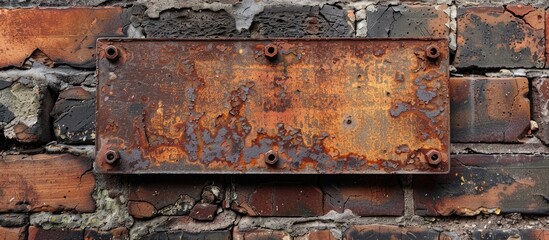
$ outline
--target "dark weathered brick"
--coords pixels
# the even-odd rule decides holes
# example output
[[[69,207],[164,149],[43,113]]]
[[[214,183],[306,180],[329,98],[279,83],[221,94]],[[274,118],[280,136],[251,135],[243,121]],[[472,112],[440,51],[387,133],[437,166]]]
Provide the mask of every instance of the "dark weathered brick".
[[[531,214],[549,214],[549,204],[547,200],[547,184],[549,177],[546,173],[549,168],[549,157],[542,155],[515,155],[511,154],[495,155],[467,154],[463,155],[454,155],[451,162],[452,166],[449,174],[443,175],[427,175],[415,176],[413,181],[415,210],[416,214],[431,216],[466,215],[475,215],[481,213],[509,213],[513,212]]]
[[[240,231],[236,226],[233,231],[233,240],[284,240],[291,239],[290,235],[287,233],[283,231],[278,230],[260,229],[256,229],[245,231]]]
[[[63,143],[72,144],[89,144],[94,142],[95,138],[95,90],[78,86],[76,87],[69,87],[61,92],[50,114],[54,120],[54,132],[58,140]]]
[[[487,68],[518,68],[523,67],[527,68],[538,67],[543,67],[545,63],[545,35],[544,10],[530,7],[529,11],[523,11],[508,5],[507,9],[503,7],[468,7],[458,9],[457,50],[453,64],[459,68],[468,68],[472,67]]]
[[[221,176],[195,176],[187,175],[185,176],[137,176],[131,178],[130,187],[130,194],[129,198],[130,202],[136,202],[141,205],[135,205],[129,209],[131,214],[135,216],[149,216],[136,206],[144,206],[141,202],[145,202],[152,205],[158,214],[165,215],[184,215],[188,214],[195,203],[201,201],[207,194],[203,194],[204,190],[211,189],[213,185],[216,190],[216,194],[222,194],[219,189],[223,189],[223,181]],[[215,199],[209,202],[218,202],[222,199]],[[149,207],[144,210],[148,213]],[[214,196],[214,198],[220,198],[220,196]]]
[[[0,63],[0,68],[10,66],[21,66],[30,55],[36,53],[56,64],[68,64],[81,67],[95,67],[95,42],[98,37],[109,36],[123,36],[122,30],[123,24],[122,17],[122,8],[114,7],[103,7],[101,8],[93,8],[41,9],[37,8],[27,9],[0,9],[0,52],[2,56]]]
[[[487,230],[478,230],[473,232],[473,240],[496,240],[505,239],[512,240],[516,239],[518,240],[522,239],[523,240],[549,240],[549,230],[535,229],[489,229]]]
[[[446,12],[449,6],[443,5],[432,6],[418,5],[405,5],[389,6],[380,5],[371,7],[366,10],[367,31],[365,36],[370,37],[447,37],[449,33],[449,29],[447,25],[449,21],[449,16]],[[365,34],[360,32],[359,36]]]
[[[0,240],[25,240],[27,235],[26,234],[26,227],[12,228],[0,227]]]
[[[0,212],[24,212],[57,211],[71,210],[79,212],[93,212],[95,209],[95,202],[92,196],[95,184],[95,178],[91,171],[92,165],[91,160],[87,158],[74,156],[69,154],[55,155],[50,155],[41,154],[32,156],[22,155],[8,155],[0,158],[0,178],[5,180],[0,182]]]
[[[76,240],[79,239],[83,239],[84,235],[84,230],[80,229],[48,229],[48,230],[38,227],[30,226],[28,230],[28,240],[47,240],[68,239],[72,239]]]
[[[151,233],[139,239],[143,240],[169,240],[173,239],[196,240],[231,240],[231,232],[227,230],[225,231],[205,231],[198,233],[191,233],[182,231],[172,232],[157,232]]]
[[[321,190],[318,186],[316,177],[308,176],[297,177],[293,176],[284,175],[275,177],[269,176],[239,176],[235,182],[235,192],[236,198],[231,205],[236,211],[253,216],[302,216],[302,217],[323,215],[323,194]]]
[[[355,214],[362,216],[395,216],[402,215],[404,211],[404,192],[399,180],[398,176],[364,176],[342,175],[336,176],[323,176],[319,178],[324,195],[324,214],[332,210],[338,212],[342,212],[346,209],[350,209]]]
[[[154,37],[175,38],[198,37],[243,37],[247,36],[247,32],[238,32],[236,29],[235,20],[231,15],[224,11],[220,11],[216,12],[208,10],[195,11],[188,9],[184,9],[182,10],[169,10],[163,11],[158,19],[144,18],[139,25],[143,27],[145,36],[149,38]]]
[[[469,77],[459,78],[450,78],[451,116],[451,142],[518,142],[528,131],[530,127],[530,102],[527,96],[529,91],[528,80],[525,78],[501,78]]]
[[[8,213],[10,214],[0,214],[0,226],[7,227],[20,227],[26,225],[28,221],[28,218],[26,214],[12,213]]]
[[[38,142],[47,142],[51,140],[50,120],[49,113],[51,111],[54,101],[52,95],[45,84],[42,84],[30,78],[18,78],[18,81],[10,81],[9,88],[6,84],[4,89],[0,90],[0,128],[6,138],[16,140],[23,143]]]
[[[100,231],[96,229],[86,229],[84,233],[84,240],[124,240],[129,239],[128,231],[127,228],[123,227],[118,227],[120,228],[116,228],[109,231]]]
[[[432,229],[425,228],[419,227],[402,227],[387,225],[356,225],[350,227],[345,233],[345,239],[349,240],[390,239],[423,239],[427,240],[430,239],[434,240],[451,239],[448,233],[444,232],[439,232]]]
[[[253,37],[349,37],[353,35],[353,30],[349,23],[347,11],[330,5],[325,5],[321,8],[316,6],[276,6],[266,7],[263,12],[255,16],[250,30]]]
[[[549,144],[549,78],[535,78],[532,83],[532,105],[533,119],[538,125],[538,130],[535,134],[544,144]]]

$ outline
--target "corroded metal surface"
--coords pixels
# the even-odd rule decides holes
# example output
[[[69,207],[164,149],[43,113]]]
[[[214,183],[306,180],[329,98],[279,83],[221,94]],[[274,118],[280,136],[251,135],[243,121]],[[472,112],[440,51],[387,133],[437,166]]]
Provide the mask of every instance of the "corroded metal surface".
[[[398,39],[234,40],[139,40],[103,39],[98,42],[97,150],[96,170],[100,172],[123,173],[444,173],[448,171],[449,133],[448,49],[446,39]]]

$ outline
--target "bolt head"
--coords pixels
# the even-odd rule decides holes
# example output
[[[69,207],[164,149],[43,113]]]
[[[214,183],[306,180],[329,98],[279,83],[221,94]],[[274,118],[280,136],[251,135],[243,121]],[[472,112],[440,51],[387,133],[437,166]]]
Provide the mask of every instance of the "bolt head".
[[[277,163],[278,161],[278,154],[272,150],[271,150],[267,152],[266,151],[264,158],[265,163],[267,163],[269,165],[273,165]]]
[[[120,158],[120,156],[118,152],[119,151],[109,150],[105,153],[105,162],[109,164],[115,164]]]

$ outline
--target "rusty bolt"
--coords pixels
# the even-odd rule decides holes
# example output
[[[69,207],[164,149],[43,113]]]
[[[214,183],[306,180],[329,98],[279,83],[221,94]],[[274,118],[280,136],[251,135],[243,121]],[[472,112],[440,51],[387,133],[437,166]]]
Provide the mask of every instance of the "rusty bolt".
[[[265,153],[264,160],[268,165],[272,165],[276,164],[278,160],[278,156],[277,153],[272,150],[269,150],[269,151]]]
[[[111,45],[110,45],[105,48],[105,54],[106,58],[110,60],[114,60],[118,58],[119,52],[118,54],[118,50],[115,46]]]
[[[426,157],[429,164],[433,165],[437,165],[441,162],[442,158],[442,157],[439,151],[435,150],[430,150],[426,153]]]
[[[264,53],[266,57],[271,59],[275,57],[278,53],[278,47],[272,44],[267,44],[264,49]]]
[[[110,150],[108,150],[105,154],[105,162],[107,162],[109,164],[113,164],[117,162],[120,158],[118,151]]]
[[[434,45],[430,45],[425,49],[427,58],[431,59],[432,60],[436,60],[440,55],[440,51],[438,47],[439,46]]]

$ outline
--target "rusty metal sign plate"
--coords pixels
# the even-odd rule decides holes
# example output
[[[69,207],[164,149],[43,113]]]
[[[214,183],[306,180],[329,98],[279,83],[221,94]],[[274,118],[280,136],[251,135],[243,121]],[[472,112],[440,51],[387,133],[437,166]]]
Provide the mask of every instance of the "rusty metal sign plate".
[[[198,39],[190,40],[102,39],[98,41],[97,142],[96,171],[107,173],[373,173],[446,173],[449,169],[449,92],[448,47],[446,39],[286,39],[264,40],[236,39],[210,40]]]

